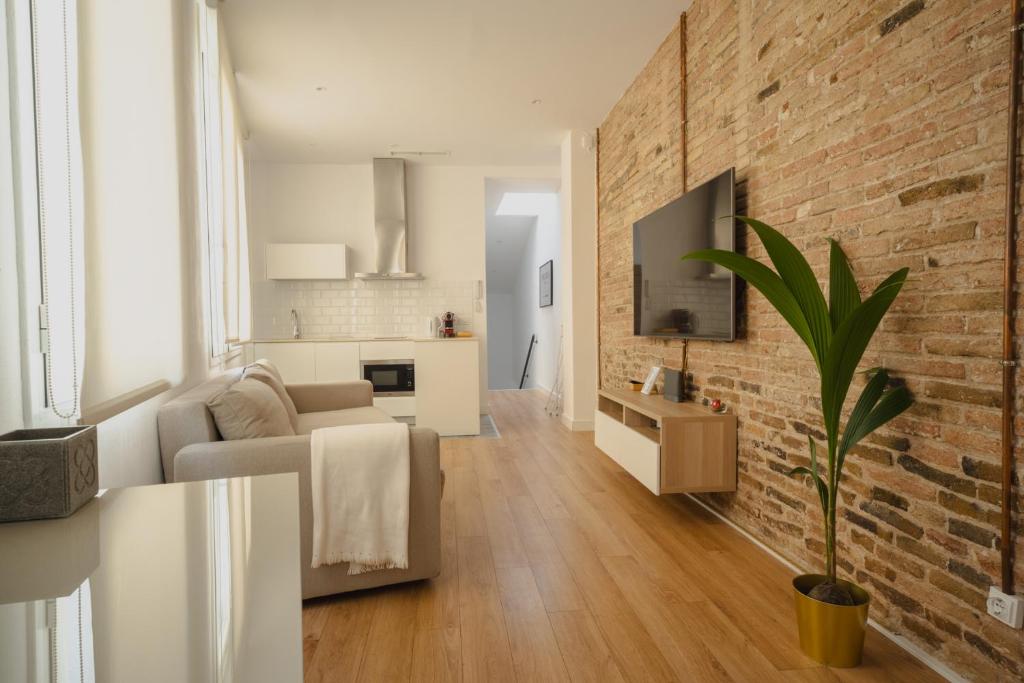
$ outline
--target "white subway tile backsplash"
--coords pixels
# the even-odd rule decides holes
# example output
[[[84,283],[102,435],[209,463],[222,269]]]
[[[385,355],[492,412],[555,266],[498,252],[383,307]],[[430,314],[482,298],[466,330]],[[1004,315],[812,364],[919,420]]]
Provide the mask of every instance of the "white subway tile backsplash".
[[[351,280],[347,281],[268,281],[253,283],[253,312],[254,334],[257,339],[288,338],[292,333],[290,310],[298,311],[303,336],[309,338],[335,336],[424,335],[424,318],[451,311],[457,316],[457,329],[477,332],[474,313],[477,282],[441,282],[421,280],[392,282]]]

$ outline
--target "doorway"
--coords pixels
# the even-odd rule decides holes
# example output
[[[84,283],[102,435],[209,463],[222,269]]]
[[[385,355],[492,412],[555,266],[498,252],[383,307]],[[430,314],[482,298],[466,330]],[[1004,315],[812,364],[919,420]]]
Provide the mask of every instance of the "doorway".
[[[561,223],[558,180],[487,179],[485,183],[486,221],[486,279],[489,388],[493,390],[522,389],[550,390],[556,381],[561,330]]]

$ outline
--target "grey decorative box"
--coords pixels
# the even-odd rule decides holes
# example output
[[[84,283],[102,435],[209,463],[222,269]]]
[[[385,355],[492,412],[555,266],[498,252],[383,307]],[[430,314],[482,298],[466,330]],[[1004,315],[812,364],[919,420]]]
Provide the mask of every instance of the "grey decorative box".
[[[0,436],[0,522],[66,517],[93,498],[98,491],[97,436],[95,426],[70,427],[16,430]]]

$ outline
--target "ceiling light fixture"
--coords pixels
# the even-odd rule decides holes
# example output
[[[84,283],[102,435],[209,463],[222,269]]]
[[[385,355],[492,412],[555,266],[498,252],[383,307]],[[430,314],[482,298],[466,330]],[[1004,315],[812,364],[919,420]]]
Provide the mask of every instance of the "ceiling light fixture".
[[[447,157],[451,156],[451,151],[420,151],[414,150],[410,151],[390,150],[390,156],[395,157],[409,156],[424,157],[434,156],[435,157]]]
[[[323,92],[327,90],[326,86],[320,85],[315,87],[316,92]]]
[[[538,105],[542,103],[542,100],[538,98],[537,99],[533,99],[531,102],[532,105]]]

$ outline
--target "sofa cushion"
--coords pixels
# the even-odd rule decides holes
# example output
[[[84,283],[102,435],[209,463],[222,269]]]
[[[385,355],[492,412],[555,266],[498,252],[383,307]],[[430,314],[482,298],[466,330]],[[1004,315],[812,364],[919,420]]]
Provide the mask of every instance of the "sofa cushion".
[[[243,373],[243,378],[250,378],[258,380],[271,387],[280,400],[286,411],[293,431],[298,429],[298,413],[294,403],[277,374],[261,362],[257,362],[246,367]]]
[[[209,400],[207,404],[213,416],[221,436],[226,440],[246,439],[294,435],[295,431],[291,426],[286,409],[275,392],[268,384],[253,378],[243,378]]]
[[[298,414],[298,427],[295,433],[302,434],[309,434],[315,429],[319,428],[349,425],[394,422],[394,419],[382,410],[371,406],[366,406],[333,411],[328,411]]]

